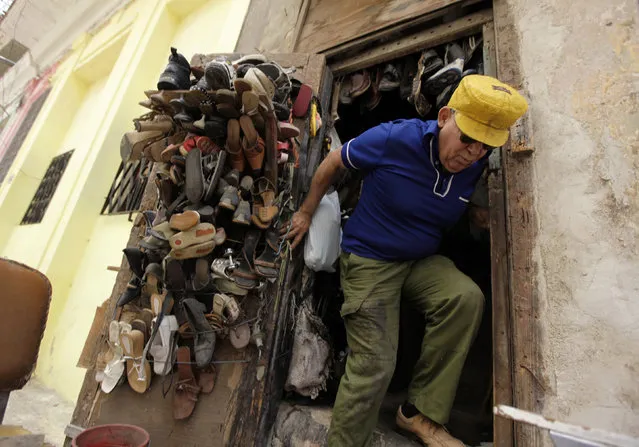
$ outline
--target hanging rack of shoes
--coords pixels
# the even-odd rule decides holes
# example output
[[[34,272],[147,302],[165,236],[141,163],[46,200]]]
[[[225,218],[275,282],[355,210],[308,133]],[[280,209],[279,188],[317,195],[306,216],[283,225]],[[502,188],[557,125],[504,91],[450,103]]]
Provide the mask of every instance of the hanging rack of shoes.
[[[136,217],[140,239],[123,250],[131,274],[128,283],[118,297],[95,367],[95,380],[105,395],[127,386],[140,395],[148,392],[156,381],[172,398],[172,414],[175,421],[190,418],[203,394],[212,394],[219,379],[216,365],[252,364],[251,376],[259,381],[270,361],[265,345],[274,332],[272,327],[294,295],[291,290],[293,257],[288,244],[281,236],[299,200],[304,176],[297,172],[308,167],[310,147],[320,147],[321,111],[316,93],[299,74],[297,65],[289,66],[261,54],[243,55],[194,56],[192,65],[173,47],[167,65],[159,78],[156,90],[142,91],[140,105],[148,110],[133,121],[132,129],[123,135],[119,151],[124,163],[146,160],[151,167],[144,173],[157,194],[156,203]]]

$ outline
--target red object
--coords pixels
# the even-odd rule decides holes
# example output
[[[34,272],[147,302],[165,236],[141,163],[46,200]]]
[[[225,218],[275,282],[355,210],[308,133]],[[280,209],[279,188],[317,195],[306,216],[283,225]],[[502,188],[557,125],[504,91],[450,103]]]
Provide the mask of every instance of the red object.
[[[143,429],[137,426],[120,424],[111,424],[93,427],[82,432],[72,441],[72,447],[147,447],[150,443],[150,435]]]
[[[306,84],[302,84],[300,88],[299,92],[294,103],[292,112],[295,117],[301,118],[305,117],[308,111],[311,100],[313,96],[312,90],[310,86]]]

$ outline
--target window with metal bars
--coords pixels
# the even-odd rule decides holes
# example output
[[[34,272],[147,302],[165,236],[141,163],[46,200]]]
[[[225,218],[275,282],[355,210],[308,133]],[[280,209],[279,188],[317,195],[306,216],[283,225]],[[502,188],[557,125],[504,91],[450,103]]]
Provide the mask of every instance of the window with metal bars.
[[[36,224],[41,222],[43,218],[71,157],[74,151],[71,150],[53,158],[43,177],[37,190],[26,212],[21,221],[21,225]]]
[[[148,179],[148,174],[150,171],[150,162],[144,159],[125,163],[121,163],[119,167],[104,204],[101,213],[102,215],[130,213],[139,210],[144,192]]]

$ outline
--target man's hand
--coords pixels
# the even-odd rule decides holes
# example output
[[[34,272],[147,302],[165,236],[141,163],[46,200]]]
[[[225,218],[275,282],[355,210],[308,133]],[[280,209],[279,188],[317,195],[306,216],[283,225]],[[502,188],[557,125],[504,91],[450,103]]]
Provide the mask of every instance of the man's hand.
[[[312,220],[312,215],[300,210],[294,214],[291,220],[291,227],[287,237],[289,240],[293,239],[293,242],[291,244],[291,250],[295,249],[301,242],[308,231]],[[288,225],[283,227],[281,231],[282,234],[286,233]]]

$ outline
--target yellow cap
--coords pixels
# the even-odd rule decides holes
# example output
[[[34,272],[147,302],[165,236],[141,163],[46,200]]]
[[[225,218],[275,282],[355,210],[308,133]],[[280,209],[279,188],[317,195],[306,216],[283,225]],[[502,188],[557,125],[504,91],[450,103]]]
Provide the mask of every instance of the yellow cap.
[[[526,99],[513,88],[490,76],[476,75],[468,75],[463,78],[448,103],[448,107],[455,109],[455,121],[460,130],[469,137],[492,147],[502,146],[507,141],[509,134],[509,129],[526,111],[528,107]]]

